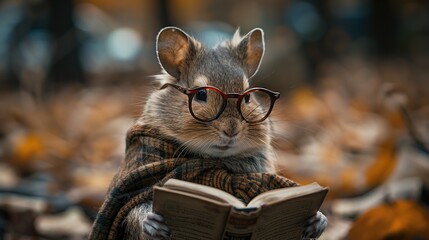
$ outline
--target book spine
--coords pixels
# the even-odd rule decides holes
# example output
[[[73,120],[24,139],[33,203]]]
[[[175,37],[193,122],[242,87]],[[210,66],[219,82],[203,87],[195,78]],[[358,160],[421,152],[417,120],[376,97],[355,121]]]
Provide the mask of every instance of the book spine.
[[[252,239],[252,236],[255,228],[256,228],[260,210],[259,208],[246,208],[242,209],[232,208],[226,222],[222,240],[234,240],[238,239],[243,240],[248,240]]]

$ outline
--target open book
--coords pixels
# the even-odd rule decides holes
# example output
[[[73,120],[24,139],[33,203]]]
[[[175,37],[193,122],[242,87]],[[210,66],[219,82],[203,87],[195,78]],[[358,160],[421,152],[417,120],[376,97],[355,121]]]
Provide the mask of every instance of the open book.
[[[253,199],[247,206],[237,198],[230,194],[218,189],[198,184],[174,179],[170,179],[161,187],[154,187],[153,211],[163,216],[173,235],[173,239],[244,239],[301,239],[305,221],[316,213],[322,204],[329,189],[314,183],[302,186],[272,190],[259,195]]]

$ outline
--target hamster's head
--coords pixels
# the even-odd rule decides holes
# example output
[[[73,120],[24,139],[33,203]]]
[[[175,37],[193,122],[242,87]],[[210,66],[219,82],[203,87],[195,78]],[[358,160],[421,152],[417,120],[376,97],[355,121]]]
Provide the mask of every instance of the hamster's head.
[[[189,96],[175,87],[170,85],[161,89],[157,89],[150,95],[145,107],[142,118],[145,123],[156,126],[164,132],[178,140],[182,145],[182,151],[198,153],[218,157],[222,157],[238,155],[245,153],[251,154],[267,148],[271,140],[271,127],[269,119],[255,123],[250,123],[243,118],[243,111],[239,112],[237,103],[238,98],[231,97],[224,100],[214,92],[204,90],[196,92],[192,97],[192,104]],[[222,43],[210,50],[178,28],[168,27],[161,30],[157,38],[157,54],[159,62],[163,69],[163,73],[157,76],[162,85],[169,83],[184,89],[194,89],[199,87],[212,86],[224,93],[236,93],[241,94],[250,88],[250,80],[258,70],[264,51],[263,31],[255,28],[242,38],[237,32],[231,40]],[[245,99],[248,109],[252,109],[247,118],[256,117],[260,113],[257,99]],[[195,115],[201,116],[205,119],[219,111],[224,102],[223,111],[218,117],[210,121],[197,120],[191,113],[190,107]]]

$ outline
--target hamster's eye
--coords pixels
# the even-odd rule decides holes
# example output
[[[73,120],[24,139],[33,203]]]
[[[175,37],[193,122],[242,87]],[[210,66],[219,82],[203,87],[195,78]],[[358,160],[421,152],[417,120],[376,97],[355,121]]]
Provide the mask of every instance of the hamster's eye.
[[[246,94],[244,97],[245,103],[248,104],[250,103],[250,94]]]
[[[199,90],[196,94],[195,99],[196,97],[196,100],[204,102],[207,102],[207,91],[203,89],[204,90]]]

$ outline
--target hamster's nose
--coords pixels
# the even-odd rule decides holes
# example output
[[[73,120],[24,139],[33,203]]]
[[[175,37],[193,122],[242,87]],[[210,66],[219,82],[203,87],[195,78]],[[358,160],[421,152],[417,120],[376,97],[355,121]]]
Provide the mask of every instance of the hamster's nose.
[[[235,137],[240,134],[240,120],[236,118],[227,118],[222,121],[220,127],[219,127],[222,134],[226,137],[231,138]]]
[[[223,133],[227,136],[232,138],[233,137],[237,136],[239,133],[240,132],[236,129],[231,129],[227,130],[223,130]]]

